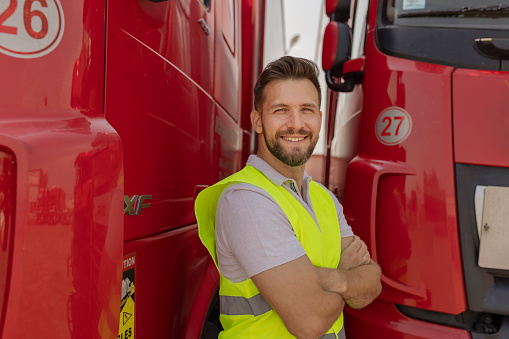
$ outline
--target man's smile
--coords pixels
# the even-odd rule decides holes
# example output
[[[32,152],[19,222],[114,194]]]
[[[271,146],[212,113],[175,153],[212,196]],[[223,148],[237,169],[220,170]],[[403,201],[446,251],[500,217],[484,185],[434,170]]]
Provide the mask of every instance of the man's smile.
[[[297,137],[290,137],[282,136],[281,138],[287,141],[293,142],[297,142],[302,141],[307,138],[307,136]]]

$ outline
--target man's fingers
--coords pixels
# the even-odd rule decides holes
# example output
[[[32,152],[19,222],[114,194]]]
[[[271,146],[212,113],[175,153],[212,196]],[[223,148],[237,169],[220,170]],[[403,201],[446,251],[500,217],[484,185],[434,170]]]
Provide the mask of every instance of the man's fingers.
[[[348,247],[349,248],[353,251],[356,252],[358,252],[362,246],[363,242],[358,236],[354,236],[354,239]]]
[[[360,247],[358,248],[357,252],[362,252],[367,251],[367,245],[359,238],[360,243]]]
[[[371,263],[371,258],[367,246],[358,236],[354,236],[353,241],[349,245],[342,253],[342,260],[341,258],[342,265],[340,265],[343,269],[347,269]]]
[[[360,245],[360,250],[362,250],[367,249],[367,245],[361,240],[360,239],[361,247]]]
[[[371,260],[371,257],[366,244],[359,238],[360,242],[361,242],[361,246],[358,251],[359,256],[363,256],[361,258],[361,263],[359,264],[369,264]]]
[[[363,264],[369,264],[371,260],[371,257],[368,251],[364,254],[364,255],[362,259],[363,259]]]

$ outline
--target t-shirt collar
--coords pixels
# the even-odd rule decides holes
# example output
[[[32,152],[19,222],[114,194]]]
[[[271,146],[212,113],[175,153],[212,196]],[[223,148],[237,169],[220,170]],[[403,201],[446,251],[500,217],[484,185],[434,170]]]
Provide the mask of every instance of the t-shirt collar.
[[[256,155],[250,155],[248,159],[247,164],[257,169],[263,173],[274,185],[280,186],[286,181],[291,181],[294,179],[288,178],[281,174],[265,161]],[[311,180],[311,176],[304,172],[303,179],[303,184],[306,183],[306,184]]]

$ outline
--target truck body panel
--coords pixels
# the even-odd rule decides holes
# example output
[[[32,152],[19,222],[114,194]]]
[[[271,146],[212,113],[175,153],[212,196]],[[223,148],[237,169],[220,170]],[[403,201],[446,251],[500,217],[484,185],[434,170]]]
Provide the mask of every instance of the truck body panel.
[[[509,136],[506,132],[509,125],[505,103],[502,99],[508,95],[508,77],[507,72],[487,70],[457,69],[452,76],[453,90],[452,97],[454,129],[454,155],[456,163],[504,167],[509,166],[506,147]]]
[[[15,204],[15,224],[11,224],[8,269],[0,274],[7,278],[2,315],[2,337],[15,338],[35,336],[61,338],[76,336],[98,336],[100,332],[106,337],[116,337],[118,329],[118,311],[110,306],[119,302],[120,296],[116,287],[120,285],[123,229],[121,207],[114,203],[123,195],[121,146],[119,136],[102,116],[105,30],[104,19],[104,1],[87,0],[61,3],[55,0],[44,2],[3,2],[0,11],[7,19],[3,23],[14,30],[2,30],[0,59],[2,79],[0,83],[0,97],[2,116],[0,124],[0,142],[2,149],[12,153],[16,168],[16,190],[11,202]],[[39,36],[45,33],[54,35],[53,45],[43,46],[48,51],[45,55],[24,53],[22,48],[32,48],[46,41]],[[72,222],[64,224],[59,220],[64,210],[63,206],[71,206],[73,215]],[[50,213],[48,199],[53,186],[54,191],[54,214]],[[48,26],[37,26],[37,20],[46,21]],[[9,54],[6,49],[14,50],[12,46],[20,48]]]
[[[263,2],[247,0],[216,2],[193,0],[170,1],[38,0],[7,0],[0,3],[0,100],[1,218],[0,285],[1,301],[0,332],[4,339],[36,336],[57,338],[88,337],[117,338],[200,337],[218,287],[217,269],[199,240],[194,213],[194,199],[200,190],[237,171],[253,149],[249,117],[253,100],[252,87],[261,67]]]

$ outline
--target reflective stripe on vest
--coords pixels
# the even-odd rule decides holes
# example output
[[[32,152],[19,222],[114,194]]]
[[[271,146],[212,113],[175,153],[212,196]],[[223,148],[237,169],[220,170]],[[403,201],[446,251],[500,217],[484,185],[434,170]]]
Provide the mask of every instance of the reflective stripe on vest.
[[[227,315],[251,315],[258,316],[263,314],[273,309],[267,302],[261,294],[258,294],[250,298],[246,298],[237,296],[219,296],[220,304],[220,313]],[[327,333],[318,339],[337,339],[336,335],[333,333]]]
[[[220,313],[227,315],[251,315],[258,316],[263,314],[273,309],[272,308],[263,297],[260,293],[255,296],[248,298],[237,296],[229,296],[221,295],[219,296],[220,308]]]

